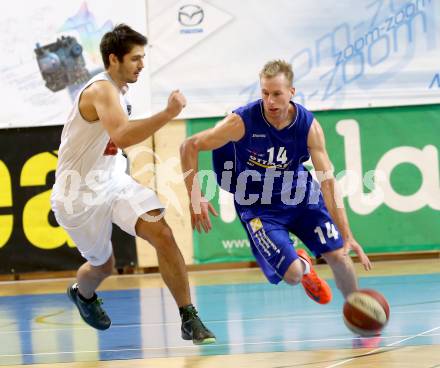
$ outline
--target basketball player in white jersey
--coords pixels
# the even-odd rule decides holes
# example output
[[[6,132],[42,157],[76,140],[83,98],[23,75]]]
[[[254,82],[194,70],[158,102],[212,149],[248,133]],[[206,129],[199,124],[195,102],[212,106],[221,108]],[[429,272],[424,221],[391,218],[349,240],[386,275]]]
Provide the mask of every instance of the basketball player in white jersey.
[[[173,91],[164,110],[148,118],[128,121],[129,109],[124,97],[130,83],[135,83],[144,66],[146,38],[126,25],[118,25],[112,31],[105,34],[101,41],[100,48],[106,71],[93,77],[79,93],[62,132],[56,177],[51,200],[56,219],[66,230],[87,262],[80,267],[77,273],[77,282],[68,288],[67,294],[78,309],[83,320],[95,329],[104,330],[110,327],[111,322],[95,292],[102,281],[111,274],[115,263],[111,242],[112,222],[128,233],[139,236],[150,242],[156,249],[160,271],[179,308],[182,324],[181,328],[182,338],[197,344],[215,343],[215,336],[204,326],[191,302],[187,273],[183,258],[170,228],[161,215],[165,209],[153,191],[142,186],[125,173],[125,166],[117,164],[123,158],[118,152],[118,148],[122,149],[143,141],[179,114],[186,103],[185,98],[179,91]]]

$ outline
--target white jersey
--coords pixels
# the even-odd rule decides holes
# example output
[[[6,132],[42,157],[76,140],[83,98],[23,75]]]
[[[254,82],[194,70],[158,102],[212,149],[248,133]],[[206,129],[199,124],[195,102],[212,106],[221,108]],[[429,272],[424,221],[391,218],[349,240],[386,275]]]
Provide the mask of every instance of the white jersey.
[[[103,195],[110,190],[117,177],[125,173],[127,162],[110,138],[107,132],[100,121],[88,122],[82,116],[79,110],[79,99],[84,90],[96,81],[105,80],[115,83],[107,72],[102,72],[91,79],[80,91],[75,100],[67,121],[62,131],[60,147],[58,153],[58,161],[56,173],[56,178],[51,197],[53,207],[58,207],[61,203],[65,204],[67,198],[73,208],[69,212],[75,216],[80,212],[84,213],[90,206],[90,200],[84,201],[84,194],[89,195],[89,200],[98,193]],[[119,91],[120,103],[124,111],[129,115],[128,104],[122,91]]]

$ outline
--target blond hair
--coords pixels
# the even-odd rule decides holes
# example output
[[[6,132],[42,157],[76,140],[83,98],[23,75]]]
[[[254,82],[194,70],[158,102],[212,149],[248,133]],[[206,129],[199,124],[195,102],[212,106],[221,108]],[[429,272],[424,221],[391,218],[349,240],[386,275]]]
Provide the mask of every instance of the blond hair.
[[[289,81],[289,85],[292,86],[294,77],[294,75],[291,64],[283,60],[273,60],[266,63],[261,71],[259,75],[261,77],[271,78],[281,73],[285,75],[286,79]]]

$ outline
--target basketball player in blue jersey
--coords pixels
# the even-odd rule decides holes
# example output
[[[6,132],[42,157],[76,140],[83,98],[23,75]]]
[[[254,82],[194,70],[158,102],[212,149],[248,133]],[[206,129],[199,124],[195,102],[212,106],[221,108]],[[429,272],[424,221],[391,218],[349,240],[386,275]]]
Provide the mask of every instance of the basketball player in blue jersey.
[[[213,150],[213,162],[218,180],[222,188],[233,193],[236,211],[249,238],[253,254],[269,282],[276,284],[282,280],[291,285],[302,283],[308,296],[318,303],[325,304],[331,301],[332,294],[328,284],[317,275],[305,250],[296,250],[288,232],[297,235],[315,256],[322,256],[332,269],[337,286],[345,297],[358,288],[357,279],[352,261],[348,255],[351,249],[355,252],[366,270],[371,268],[370,260],[353,236],[342,201],[335,186],[331,162],[326,150],[323,130],[313,114],[300,105],[291,101],[295,92],[291,65],[281,60],[267,62],[260,73],[260,82],[262,98],[237,109],[212,128],[199,133],[185,140],[181,147],[182,170],[188,174],[185,181],[190,200],[192,226],[199,231],[209,232],[212,227],[209,214],[218,215],[213,207],[203,196],[197,176],[199,151]],[[318,184],[302,164],[311,157],[320,184]]]

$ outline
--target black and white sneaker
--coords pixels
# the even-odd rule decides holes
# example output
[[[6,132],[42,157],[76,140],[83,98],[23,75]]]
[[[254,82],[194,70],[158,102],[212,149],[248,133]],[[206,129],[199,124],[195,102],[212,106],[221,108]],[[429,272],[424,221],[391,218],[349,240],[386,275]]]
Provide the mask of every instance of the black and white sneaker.
[[[192,340],[195,345],[211,344],[216,342],[216,338],[214,334],[205,326],[198,316],[198,312],[193,305],[189,305],[182,308],[181,311],[181,315],[182,323],[181,328],[182,338],[185,340]]]

